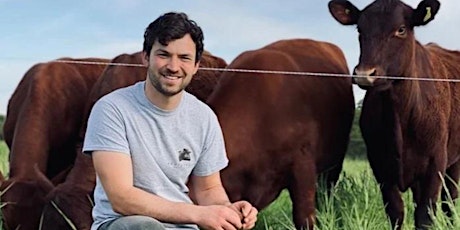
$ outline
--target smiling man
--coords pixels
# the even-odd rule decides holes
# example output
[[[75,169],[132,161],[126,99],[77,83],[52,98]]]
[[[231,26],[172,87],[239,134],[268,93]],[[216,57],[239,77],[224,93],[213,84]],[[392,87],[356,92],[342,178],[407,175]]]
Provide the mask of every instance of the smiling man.
[[[95,202],[92,230],[151,229],[198,229],[198,226],[205,229],[252,229],[257,219],[257,210],[249,203],[245,201],[230,202],[221,182],[220,171],[228,165],[222,132],[216,116],[208,106],[184,90],[198,69],[199,63],[203,50],[203,34],[200,27],[183,13],[168,13],[161,16],[150,24],[145,31],[143,51],[146,64],[148,68],[146,81],[113,92],[103,97],[94,105],[88,122],[83,151],[92,156],[97,176],[97,181],[94,194]]]

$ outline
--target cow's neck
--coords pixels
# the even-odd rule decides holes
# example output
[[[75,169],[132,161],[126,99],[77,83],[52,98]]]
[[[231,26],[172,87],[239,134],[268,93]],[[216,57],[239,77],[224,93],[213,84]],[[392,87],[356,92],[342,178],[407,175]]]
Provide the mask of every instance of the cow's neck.
[[[396,103],[399,108],[399,112],[402,120],[408,120],[414,117],[414,116],[419,118],[425,107],[429,106],[430,96],[436,91],[433,83],[425,80],[403,80],[394,84],[394,90]],[[433,78],[432,69],[428,52],[420,43],[416,42],[413,55],[412,53],[412,60],[405,70],[403,76],[409,78],[415,78],[420,79]]]

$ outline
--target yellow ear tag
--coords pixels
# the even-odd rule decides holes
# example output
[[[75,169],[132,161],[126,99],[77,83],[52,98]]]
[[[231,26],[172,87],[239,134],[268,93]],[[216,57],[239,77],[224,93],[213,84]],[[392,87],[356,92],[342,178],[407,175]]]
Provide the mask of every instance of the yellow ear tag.
[[[424,22],[428,21],[431,17],[431,7],[426,7],[426,14],[423,20],[423,22]]]
[[[349,9],[345,9],[345,14],[349,15],[348,14],[350,13],[350,10]]]

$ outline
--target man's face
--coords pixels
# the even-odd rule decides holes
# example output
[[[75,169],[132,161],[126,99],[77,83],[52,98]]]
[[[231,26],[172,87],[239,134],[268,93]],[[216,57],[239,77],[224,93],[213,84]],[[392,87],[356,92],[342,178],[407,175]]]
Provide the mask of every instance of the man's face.
[[[195,63],[196,57],[196,46],[188,33],[185,36],[179,39],[170,41],[168,45],[164,46],[157,41],[153,44],[148,61],[148,79],[158,92],[166,96],[173,96],[181,92],[190,82],[193,76],[198,70],[199,63]]]

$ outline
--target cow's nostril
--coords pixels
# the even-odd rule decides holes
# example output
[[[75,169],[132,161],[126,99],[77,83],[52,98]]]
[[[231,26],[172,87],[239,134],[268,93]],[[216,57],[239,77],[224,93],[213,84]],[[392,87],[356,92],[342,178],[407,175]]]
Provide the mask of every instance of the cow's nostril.
[[[369,74],[369,76],[376,76],[377,74],[375,73],[377,73],[375,68],[373,68]]]

